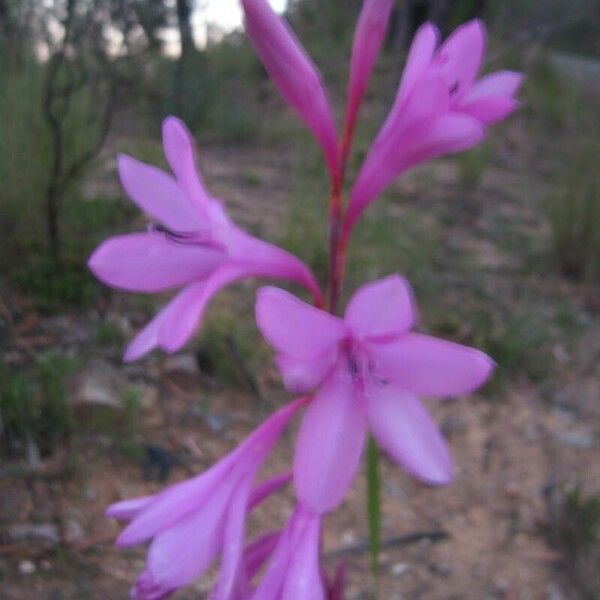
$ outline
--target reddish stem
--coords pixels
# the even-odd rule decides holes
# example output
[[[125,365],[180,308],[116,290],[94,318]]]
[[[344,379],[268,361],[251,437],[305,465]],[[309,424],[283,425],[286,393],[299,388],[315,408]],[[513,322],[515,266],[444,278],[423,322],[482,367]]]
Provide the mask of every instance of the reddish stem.
[[[350,152],[356,120],[356,115],[352,116],[347,113],[340,145],[340,171],[333,184],[330,201],[329,220],[329,298],[328,307],[332,314],[336,313],[342,289],[345,271],[345,253],[346,245],[342,229],[344,221],[344,209],[342,203],[342,190],[344,182],[348,158]]]

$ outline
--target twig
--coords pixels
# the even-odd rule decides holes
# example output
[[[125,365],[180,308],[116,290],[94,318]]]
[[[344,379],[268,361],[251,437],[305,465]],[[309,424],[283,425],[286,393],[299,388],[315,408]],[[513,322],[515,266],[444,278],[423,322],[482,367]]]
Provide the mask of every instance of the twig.
[[[387,538],[381,541],[381,548],[410,545],[417,543],[423,540],[427,540],[435,543],[443,541],[450,538],[450,534],[444,530],[434,530],[432,531],[426,531],[418,532]],[[325,560],[335,559],[343,556],[364,554],[369,551],[369,544],[367,540],[364,540],[355,544],[343,547],[329,552],[324,555]]]

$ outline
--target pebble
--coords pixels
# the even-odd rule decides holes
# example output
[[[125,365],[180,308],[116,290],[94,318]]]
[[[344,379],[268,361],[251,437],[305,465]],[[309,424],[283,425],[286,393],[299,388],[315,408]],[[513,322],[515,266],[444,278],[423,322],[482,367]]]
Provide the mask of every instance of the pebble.
[[[562,442],[569,445],[579,448],[584,449],[588,449],[592,447],[594,443],[594,439],[592,435],[588,433],[584,432],[569,432],[567,433],[561,433],[557,434],[558,439]]]
[[[341,537],[341,541],[342,545],[346,546],[350,546],[356,542],[356,536],[355,532],[351,530],[348,530],[343,533]]]
[[[60,543],[60,535],[58,527],[52,523],[43,523],[39,524],[31,523],[25,523],[23,524],[14,524],[8,528],[7,533],[11,540],[19,542],[27,541],[31,542],[48,543],[55,545]]]
[[[563,600],[563,595],[558,587],[555,583],[551,582],[547,588],[547,600]]]
[[[77,404],[100,405],[118,409],[122,407],[121,397],[125,386],[124,378],[115,367],[106,361],[98,359],[94,359],[82,370],[74,376],[72,383],[72,401]]]
[[[18,566],[18,570],[21,575],[30,575],[36,573],[36,566],[32,561],[28,560],[22,560]]]
[[[391,568],[391,572],[393,576],[399,578],[403,576],[409,569],[409,566],[405,563],[395,563]]]
[[[182,353],[166,358],[163,364],[163,368],[168,372],[178,372],[190,375],[197,375],[199,371],[197,361],[194,355],[190,353]]]
[[[85,536],[83,529],[81,525],[77,520],[73,519],[69,519],[65,522],[64,531],[65,541],[68,543],[75,543],[81,541]]]

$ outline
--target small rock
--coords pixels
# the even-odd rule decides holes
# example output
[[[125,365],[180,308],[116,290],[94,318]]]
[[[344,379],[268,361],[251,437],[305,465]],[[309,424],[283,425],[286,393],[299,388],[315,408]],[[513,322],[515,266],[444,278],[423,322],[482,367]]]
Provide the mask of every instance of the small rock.
[[[24,542],[60,544],[60,534],[57,526],[51,523],[33,524],[35,523],[27,523],[23,524],[16,524],[9,527],[6,533],[10,539],[17,542]]]
[[[573,432],[561,433],[563,432],[557,434],[558,439],[563,443],[583,449],[587,449],[592,447],[594,443],[593,435],[585,432]]]
[[[77,520],[73,519],[68,519],[64,525],[64,537],[66,542],[72,544],[81,541],[85,536],[83,529],[81,525]]]
[[[138,401],[140,407],[145,410],[151,410],[157,406],[159,399],[159,391],[157,387],[152,385],[141,383],[137,383],[129,386],[129,390],[134,393]]]
[[[431,570],[434,574],[439,575],[443,577],[449,577],[452,573],[452,568],[450,565],[442,563],[439,564],[435,563],[431,565]]]
[[[36,566],[32,561],[28,560],[22,560],[18,566],[18,570],[21,575],[30,575],[36,573]]]
[[[212,413],[204,407],[198,404],[190,406],[189,412],[192,416],[201,418],[210,430],[216,433],[221,433],[233,420],[232,415]]]
[[[348,530],[343,533],[341,537],[341,541],[342,545],[349,546],[355,543],[356,541],[356,536],[355,532],[351,530]]]
[[[547,590],[547,594],[546,596],[547,600],[563,600],[563,594],[555,583],[552,582],[548,584]]]
[[[32,470],[35,470],[39,468],[41,464],[41,456],[38,444],[30,433],[31,432],[27,432],[25,437],[26,439],[26,458],[28,467]]]
[[[93,488],[89,486],[85,486],[83,490],[83,495],[85,499],[90,501],[94,501],[98,499],[98,492]]]
[[[73,380],[72,385],[73,391],[72,398],[74,403],[79,404],[101,405],[113,408],[122,408],[121,400],[122,392],[126,384],[122,376],[117,369],[107,362],[102,360],[97,359],[92,361],[81,371],[77,373]]]
[[[192,353],[181,353],[167,358],[163,363],[165,371],[169,373],[175,372],[184,373],[190,375],[197,375],[199,370],[196,358]]]
[[[403,576],[409,569],[409,566],[405,563],[397,563],[393,565],[392,564],[391,570],[390,568],[391,573],[394,577],[399,578]]]

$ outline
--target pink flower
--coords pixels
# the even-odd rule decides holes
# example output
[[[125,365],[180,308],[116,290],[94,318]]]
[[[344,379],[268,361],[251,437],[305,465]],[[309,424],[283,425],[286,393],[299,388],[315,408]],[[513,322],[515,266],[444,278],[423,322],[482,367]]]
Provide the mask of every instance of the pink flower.
[[[246,32],[273,81],[288,104],[293,107],[315,136],[323,150],[332,180],[336,187],[340,184],[342,156],[338,147],[337,134],[333,113],[320,73],[287,23],[272,10],[266,0],[241,0],[245,17]],[[344,152],[348,150],[352,131],[371,71],[383,40],[393,0],[366,0],[359,19],[354,39],[348,95],[348,112],[346,116],[348,135]]]
[[[252,485],[257,472],[292,417],[306,400],[302,398],[289,404],[272,415],[237,448],[207,471],[196,477],[176,484],[155,495],[116,503],[108,509],[107,516],[131,521],[118,538],[117,545],[125,547],[150,541],[146,569],[139,577],[131,593],[132,597],[139,600],[157,600],[194,581],[207,569],[218,554],[222,553],[219,579],[212,600],[233,600],[239,580],[243,549],[246,512],[290,479],[287,474],[268,481],[252,490]]]
[[[287,525],[279,537],[277,545],[265,574],[260,583],[252,595],[248,596],[251,600],[326,600],[326,593],[319,565],[320,521],[320,517],[299,504]]]
[[[89,267],[100,280],[113,287],[127,291],[152,293],[179,287],[183,288],[136,337],[126,350],[125,360],[134,361],[157,346],[171,353],[182,347],[199,325],[209,302],[222,288],[235,281],[248,277],[272,277],[293,281],[305,286],[318,301],[321,294],[312,273],[299,259],[277,247],[248,235],[229,219],[220,201],[209,197],[196,171],[194,142],[185,125],[175,117],[168,117],[163,123],[163,143],[166,157],[176,177],[127,156],[120,156],[118,164],[121,181],[130,198],[157,224],[146,232],[113,237],[99,246],[89,260]]]
[[[247,600],[253,592],[252,580],[273,553],[276,547],[280,536],[280,531],[263,535],[248,545],[244,550],[243,555],[238,565],[238,569],[230,600]],[[220,600],[218,585],[208,595],[208,600]]]
[[[267,71],[288,104],[294,108],[313,133],[323,150],[332,179],[336,180],[339,170],[339,155],[337,145],[337,134],[332,110],[318,70],[286,22],[273,11],[266,0],[241,0],[244,11],[246,31]]]
[[[384,38],[394,0],[365,0],[358,20],[353,42],[348,89],[348,95],[346,119],[346,143],[349,144],[353,133],[357,117],[375,61],[379,53]]]
[[[425,24],[417,33],[411,47],[402,79],[392,108],[365,160],[354,185],[344,226],[347,235],[367,206],[401,173],[420,162],[445,154],[465,150],[479,143],[484,137],[487,126],[503,119],[512,113],[519,104],[513,97],[522,83],[522,74],[508,71],[495,72],[476,81],[485,49],[485,29],[480,21],[474,20],[458,28],[436,52],[440,32],[432,24]]]
[[[328,580],[326,576],[324,578],[327,584],[328,590],[327,600],[344,600],[344,592],[346,577],[346,568],[344,562],[340,562],[337,566],[332,582],[329,584]]]
[[[294,480],[299,499],[307,508],[319,513],[331,510],[342,500],[357,468],[368,429],[389,455],[411,473],[429,484],[445,484],[451,481],[453,469],[448,447],[437,427],[419,401],[418,396],[449,397],[470,393],[482,385],[492,372],[493,362],[487,355],[468,347],[410,331],[418,318],[412,292],[404,278],[394,275],[364,286],[357,291],[349,302],[343,319],[308,305],[286,292],[275,288],[260,288],[256,307],[257,325],[267,340],[277,351],[276,359],[286,387],[291,390],[316,390],[299,429],[294,466]]]

